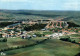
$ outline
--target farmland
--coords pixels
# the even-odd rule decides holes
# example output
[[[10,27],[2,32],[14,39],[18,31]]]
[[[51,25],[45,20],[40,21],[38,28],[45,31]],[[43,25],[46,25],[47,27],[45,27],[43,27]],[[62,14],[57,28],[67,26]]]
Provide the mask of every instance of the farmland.
[[[36,41],[40,41],[46,38],[40,38],[36,37],[38,38],[33,38],[29,40],[25,39],[17,38],[12,39],[14,38],[9,38],[8,37],[7,42],[0,42],[0,49],[4,49],[12,47],[16,47],[26,45],[30,45],[36,43]]]
[[[59,38],[70,38],[71,40],[72,41],[76,41],[74,42],[79,43],[80,41],[80,34],[73,34],[71,35],[62,36]]]
[[[78,44],[80,41],[80,34],[74,34],[70,36],[71,39],[76,41]]]
[[[44,19],[49,19],[60,20],[60,19],[64,21],[67,21],[72,22],[76,24],[80,25],[79,21],[80,23],[80,11],[47,11],[49,10],[45,11],[41,11],[31,10],[0,10],[0,21],[24,21],[28,19],[31,20]]]
[[[52,40],[47,40],[47,41],[41,44],[31,47],[24,48],[15,50],[8,51],[4,52],[7,53],[7,56],[27,56],[25,55],[30,56],[73,56],[77,54],[78,52],[79,54],[79,45],[71,43],[58,40],[54,39],[50,39]]]

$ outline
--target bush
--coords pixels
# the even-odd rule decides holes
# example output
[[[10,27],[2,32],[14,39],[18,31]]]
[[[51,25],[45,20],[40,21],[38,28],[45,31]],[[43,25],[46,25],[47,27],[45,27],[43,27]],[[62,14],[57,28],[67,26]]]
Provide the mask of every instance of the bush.
[[[1,41],[6,42],[7,42],[7,39],[5,38]]]
[[[0,42],[7,42],[7,38],[3,38],[5,39],[0,39]]]
[[[75,43],[77,42],[74,40],[70,42]]]
[[[75,40],[71,40],[70,38],[60,38],[60,40],[65,41],[67,41],[73,43],[78,44]]]
[[[67,41],[71,42],[71,39],[69,38],[60,38],[60,40]]]
[[[37,33],[34,34],[38,36],[38,37],[42,37],[43,34]]]

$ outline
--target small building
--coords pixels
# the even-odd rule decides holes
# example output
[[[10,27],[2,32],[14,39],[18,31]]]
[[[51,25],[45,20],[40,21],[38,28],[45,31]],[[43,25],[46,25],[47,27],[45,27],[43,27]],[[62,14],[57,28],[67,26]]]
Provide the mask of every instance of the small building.
[[[35,35],[33,35],[33,37],[38,37]]]
[[[45,31],[47,29],[42,29],[40,30]]]
[[[50,36],[51,37],[59,39],[59,36],[63,36],[63,33],[55,33]]]
[[[50,37],[52,35],[45,35],[45,37]]]

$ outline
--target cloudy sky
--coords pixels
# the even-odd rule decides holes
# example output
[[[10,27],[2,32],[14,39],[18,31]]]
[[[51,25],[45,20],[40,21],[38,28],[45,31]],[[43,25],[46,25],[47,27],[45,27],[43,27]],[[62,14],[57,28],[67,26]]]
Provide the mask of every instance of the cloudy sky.
[[[80,10],[80,0],[0,0],[0,9],[6,9],[15,10],[22,9],[35,10]]]

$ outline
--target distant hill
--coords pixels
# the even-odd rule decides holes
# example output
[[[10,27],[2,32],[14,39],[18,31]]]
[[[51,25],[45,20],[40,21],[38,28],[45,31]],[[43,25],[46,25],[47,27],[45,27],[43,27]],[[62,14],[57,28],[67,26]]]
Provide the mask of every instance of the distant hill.
[[[73,22],[77,24],[80,24],[79,21],[80,23],[80,11],[46,11],[48,10],[44,11],[32,10],[0,10],[0,21],[20,21],[30,19],[36,20],[37,19],[55,19],[56,20],[61,19],[64,21],[68,21]],[[63,18],[64,19],[62,19],[62,18]]]

